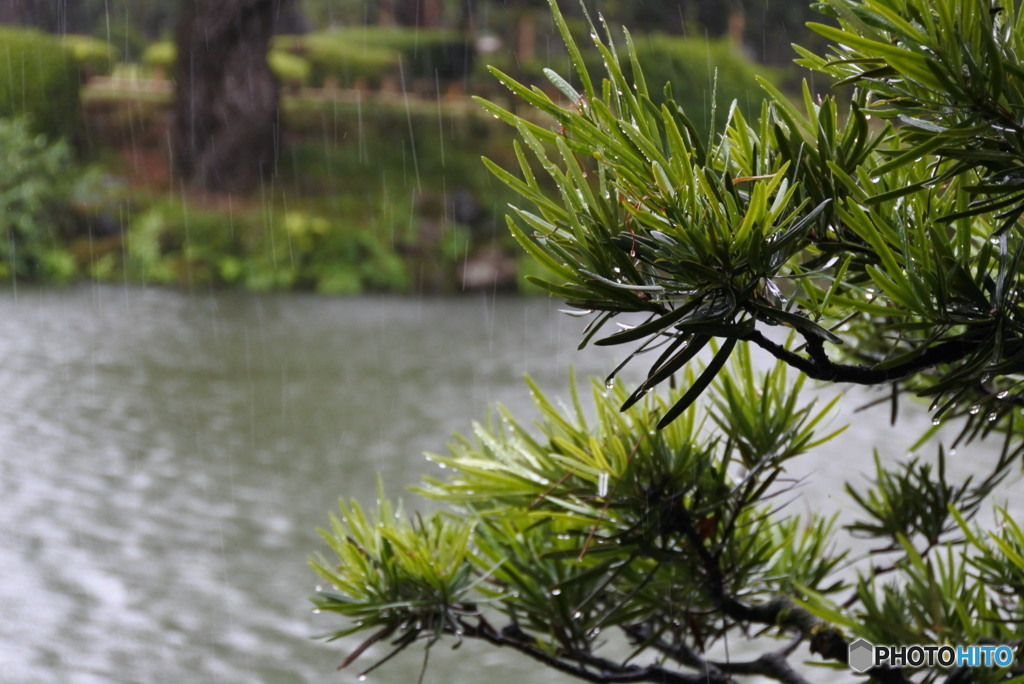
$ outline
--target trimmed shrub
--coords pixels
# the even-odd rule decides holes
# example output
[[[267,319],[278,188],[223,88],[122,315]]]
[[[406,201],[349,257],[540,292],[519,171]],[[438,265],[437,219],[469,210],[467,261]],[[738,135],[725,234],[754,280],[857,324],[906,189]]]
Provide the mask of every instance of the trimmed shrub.
[[[743,113],[750,120],[755,119],[764,96],[756,81],[756,76],[760,75],[770,80],[776,77],[776,70],[756,64],[745,57],[738,46],[728,40],[711,40],[655,34],[647,37],[635,37],[637,56],[648,85],[667,83],[671,85],[672,97],[704,136],[711,130],[712,109],[717,110],[716,119],[720,122],[725,120],[731,103],[735,100]],[[656,89],[652,88],[652,97],[661,93]],[[623,65],[628,75],[629,63]]]
[[[300,55],[310,66],[310,82],[316,86],[332,85],[344,88],[352,88],[357,86],[376,87],[388,75],[397,74],[401,53],[394,48],[352,41],[347,32],[324,32],[297,36],[280,36],[274,39],[274,50]]]
[[[28,115],[31,119],[32,130],[51,139],[63,138],[80,140],[83,124],[81,105],[79,97],[79,71],[72,56],[62,48],[60,39],[33,29],[0,27],[0,117]]]
[[[472,47],[465,35],[454,30],[375,26],[365,26],[344,29],[335,33],[339,39],[351,45],[395,50],[401,54],[406,77],[412,79],[426,79],[433,81],[436,76],[443,80],[462,78],[469,74],[472,61]]]
[[[279,50],[271,50],[267,57],[269,66],[278,79],[282,86],[290,88],[298,88],[309,84],[311,72],[311,66],[307,60],[300,56]]]
[[[177,52],[176,45],[171,41],[160,41],[151,44],[146,47],[142,53],[141,60],[143,64],[153,69],[161,70],[166,74],[172,74],[177,57]]]
[[[110,74],[116,59],[116,52],[113,46],[106,41],[92,36],[67,34],[61,37],[62,45],[71,55],[77,64],[83,81],[93,76],[104,76]]]
[[[398,76],[400,64],[406,79],[434,82],[435,77],[445,81],[462,78],[470,74],[473,58],[472,47],[463,34],[455,31],[393,27],[364,26],[312,33],[301,36],[281,36],[275,39],[275,47],[302,55],[311,62],[313,84],[320,85],[332,82],[347,88],[363,85],[373,87],[389,76]]]
[[[309,82],[311,67],[307,60],[297,55],[281,50],[274,49],[269,52],[267,58],[269,66],[282,85],[294,87],[305,85]],[[160,41],[149,45],[142,54],[142,63],[151,69],[161,71],[166,75],[173,74],[177,58],[177,47],[172,41]]]

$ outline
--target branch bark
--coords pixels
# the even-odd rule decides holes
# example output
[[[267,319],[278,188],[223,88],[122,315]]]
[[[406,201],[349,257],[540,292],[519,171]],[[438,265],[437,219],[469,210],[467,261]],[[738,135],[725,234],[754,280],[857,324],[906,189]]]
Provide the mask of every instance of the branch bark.
[[[886,368],[836,363],[828,358],[821,339],[811,336],[805,336],[808,353],[806,357],[791,351],[767,338],[762,332],[756,330],[742,338],[764,349],[780,360],[814,379],[835,382],[869,385],[881,384],[905,378],[913,374],[942,364],[955,362],[963,359],[980,347],[980,342],[965,340],[951,340],[932,346],[910,361]]]
[[[476,624],[462,620],[460,626],[464,636],[480,639],[496,646],[509,647],[534,659],[546,666],[586,681],[601,684],[612,684],[638,682],[656,682],[660,684],[732,684],[733,680],[728,677],[711,677],[708,673],[686,674],[673,671],[656,664],[645,666],[624,664],[587,654],[574,654],[558,655],[541,648],[536,639],[515,625],[509,625],[500,631],[496,630],[483,618],[479,618]]]

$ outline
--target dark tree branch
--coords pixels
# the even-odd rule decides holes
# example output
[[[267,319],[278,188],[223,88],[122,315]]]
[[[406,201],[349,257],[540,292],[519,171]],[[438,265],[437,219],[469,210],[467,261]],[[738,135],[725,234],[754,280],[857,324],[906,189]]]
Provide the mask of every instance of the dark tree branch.
[[[980,347],[980,341],[951,340],[932,346],[913,359],[902,364],[885,368],[837,363],[827,358],[822,339],[809,335],[805,336],[808,357],[802,356],[767,338],[760,331],[756,330],[741,338],[757,345],[788,365],[802,372],[813,379],[836,382],[870,385],[881,384],[905,378],[917,372],[942,364],[955,362],[963,359]]]
[[[810,682],[792,668],[786,660],[790,647],[774,652],[764,654],[752,661],[742,661],[738,662],[728,661],[717,662],[704,659],[686,643],[670,644],[661,639],[651,641],[648,630],[639,626],[624,630],[635,643],[646,643],[668,657],[682,664],[704,673],[707,681],[727,681],[730,674],[753,674],[765,676],[785,684],[810,684]]]
[[[647,644],[664,655],[687,667],[694,669],[704,674],[708,681],[728,680],[728,677],[716,665],[706,660],[685,642],[671,644],[661,639],[654,639],[650,628],[645,625],[634,625],[621,627],[634,644]]]
[[[656,682],[660,684],[731,684],[733,680],[725,675],[721,678],[711,677],[706,674],[686,674],[673,671],[656,664],[641,666],[624,664],[587,654],[554,654],[541,648],[536,639],[517,626],[511,624],[500,631],[495,630],[485,619],[479,618],[476,624],[465,621],[460,621],[463,636],[480,639],[496,646],[511,648],[540,662],[546,666],[589,682],[601,684],[612,684],[638,682]],[[584,662],[579,664],[573,663],[573,659]]]
[[[786,684],[810,684],[810,682],[792,668],[783,652],[772,652],[763,654],[755,660],[742,662],[723,662],[713,664],[721,670],[733,674],[753,674],[765,676]]]

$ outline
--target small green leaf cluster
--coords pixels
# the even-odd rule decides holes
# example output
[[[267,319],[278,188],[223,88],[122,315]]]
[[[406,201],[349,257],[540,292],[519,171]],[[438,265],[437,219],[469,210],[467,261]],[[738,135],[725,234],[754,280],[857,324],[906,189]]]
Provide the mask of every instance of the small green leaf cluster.
[[[110,74],[117,59],[117,51],[110,42],[93,36],[83,35],[66,34],[61,36],[61,42],[65,50],[69,52],[78,66],[80,73],[80,78],[84,81],[93,76],[102,76]]]
[[[1024,573],[1024,532],[1005,510],[998,512],[996,529],[983,533],[954,510],[955,525],[964,536],[966,548],[962,551],[949,544],[940,552],[923,555],[904,537],[899,540],[902,558],[894,567],[863,574],[855,587],[857,608],[851,611],[840,607],[832,600],[810,590],[802,603],[824,619],[876,644],[1009,644],[1019,649],[1021,637],[1019,624]],[[971,669],[970,681],[981,682],[1019,681],[1012,676],[1020,672],[1007,668]],[[899,570],[899,579],[887,578],[887,570]],[[934,681],[934,674],[922,681]],[[967,676],[965,669],[958,676]]]
[[[331,516],[331,531],[322,530],[321,534],[337,559],[334,564],[321,558],[312,562],[313,568],[332,585],[330,589],[319,591],[314,600],[318,610],[336,612],[354,621],[351,627],[333,633],[330,638],[339,638],[362,630],[379,629],[370,643],[396,634],[400,650],[425,633],[434,642],[445,632],[457,630],[460,615],[476,611],[465,597],[475,583],[468,558],[473,525],[466,523],[454,523],[437,515],[426,521],[419,517],[409,521],[385,499],[380,498],[376,514],[367,513],[358,502],[341,503],[341,518]]]
[[[875,458],[876,471],[869,490],[862,492],[848,482],[845,489],[864,514],[864,518],[850,524],[849,528],[853,533],[881,541],[888,540],[888,547],[882,550],[900,550],[908,538],[931,548],[951,538],[952,534],[960,531],[956,516],[971,518],[978,512],[981,505],[1008,474],[1007,464],[1014,456],[1004,452],[1002,460],[986,478],[975,484],[973,475],[956,484],[950,483],[946,473],[947,454],[940,444],[935,464],[916,456],[887,469],[876,451]]]
[[[409,283],[408,269],[386,232],[371,222],[356,227],[332,220],[318,211],[292,209],[278,213],[246,211],[225,212],[187,206],[173,199],[139,204],[122,240],[115,245],[124,249],[109,249],[91,259],[91,276],[103,280],[138,280],[143,282],[178,285],[243,286],[253,290],[306,289],[329,294],[355,294],[370,290],[405,290]]]

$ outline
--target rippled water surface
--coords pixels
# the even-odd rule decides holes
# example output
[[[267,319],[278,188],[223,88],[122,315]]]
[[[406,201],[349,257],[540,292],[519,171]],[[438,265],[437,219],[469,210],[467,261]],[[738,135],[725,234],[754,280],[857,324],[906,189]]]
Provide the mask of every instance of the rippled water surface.
[[[421,453],[443,450],[449,432],[465,430],[497,400],[530,417],[522,375],[528,372],[556,394],[564,397],[569,363],[582,375],[607,373],[615,363],[617,350],[575,351],[581,324],[558,313],[551,301],[477,297],[453,299],[329,299],[309,296],[191,295],[157,290],[82,287],[74,290],[0,293],[0,683],[214,682],[350,682],[354,674],[334,672],[350,644],[325,644],[310,637],[340,624],[332,617],[312,615],[307,598],[316,582],[304,559],[320,547],[316,532],[340,496],[372,499],[378,472],[392,495],[430,468]],[[897,433],[885,427],[885,411],[856,414],[859,428],[821,457],[800,467],[827,486],[811,488],[811,506],[839,497],[837,482],[870,460],[870,443],[888,440],[890,451],[904,450],[926,419],[919,412]],[[466,645],[458,652],[437,648],[426,682],[485,682],[482,667],[499,668],[504,682],[568,682],[502,650]],[[418,648],[372,676],[372,682],[413,682],[421,664]]]

